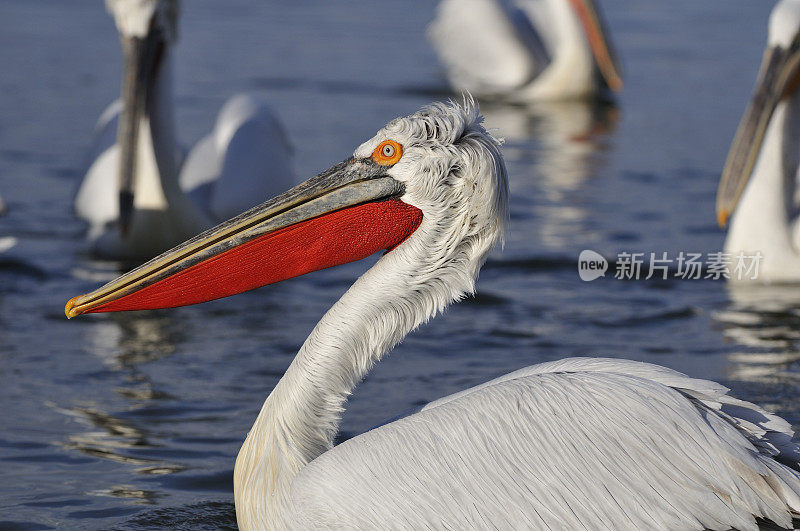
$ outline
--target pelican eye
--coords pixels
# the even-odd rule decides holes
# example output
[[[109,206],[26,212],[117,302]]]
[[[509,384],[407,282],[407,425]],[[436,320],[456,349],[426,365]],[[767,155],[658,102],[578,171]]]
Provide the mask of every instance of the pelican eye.
[[[395,141],[391,140],[385,140],[375,148],[371,156],[373,161],[379,164],[388,166],[393,165],[399,161],[403,153],[403,149],[401,145]]]

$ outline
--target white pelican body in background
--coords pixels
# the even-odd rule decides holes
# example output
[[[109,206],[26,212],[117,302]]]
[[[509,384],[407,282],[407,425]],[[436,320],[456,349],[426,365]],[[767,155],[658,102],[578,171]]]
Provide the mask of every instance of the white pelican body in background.
[[[172,76],[172,48],[176,39],[179,4],[177,0],[107,0],[107,6],[113,15],[120,34],[126,62],[121,100],[109,106],[98,121],[94,143],[90,152],[88,170],[75,198],[76,214],[90,223],[89,237],[95,254],[112,258],[142,258],[161,252],[212,225],[214,221],[225,219],[292,185],[294,181],[287,138],[273,112],[261,99],[253,95],[240,95],[230,99],[220,113],[213,132],[199,142],[183,164],[183,153],[175,136]]]
[[[0,253],[4,252],[10,249],[15,246],[17,242],[16,238],[12,237],[0,237]]]
[[[764,258],[760,261],[758,280],[765,282],[800,282],[800,188],[798,184],[800,165],[800,91],[797,86],[800,75],[800,0],[782,0],[773,9],[770,19],[767,47],[754,94],[736,133],[722,174],[717,197],[717,215],[722,226],[731,220],[724,250],[734,256],[742,252],[749,256],[760,252]]]
[[[457,90],[467,90],[478,96],[498,97],[520,102],[591,97],[607,89],[620,90],[622,83],[616,58],[594,0],[441,0],[436,18],[429,27],[429,37],[443,65],[450,84]]]
[[[287,371],[266,400],[237,458],[234,477],[237,518],[241,529],[568,529],[609,527],[616,529],[757,529],[755,516],[789,527],[800,506],[800,476],[775,458],[797,465],[800,452],[787,422],[751,404],[728,397],[724,387],[653,365],[622,360],[575,358],[532,366],[434,402],[415,413],[333,446],[344,403],[356,384],[403,336],[473,289],[478,272],[490,249],[502,238],[507,216],[507,175],[497,142],[485,131],[473,103],[428,106],[412,116],[394,120],[356,150],[353,157],[285,193],[193,239],[91,293],[68,301],[66,315],[176,306],[213,299],[366,256],[381,249],[391,249],[344,294],[315,327]]]
[[[1,253],[15,246],[17,242],[16,238],[12,237],[0,237],[0,253]],[[0,216],[4,216],[6,213],[6,207],[4,202],[0,196]]]

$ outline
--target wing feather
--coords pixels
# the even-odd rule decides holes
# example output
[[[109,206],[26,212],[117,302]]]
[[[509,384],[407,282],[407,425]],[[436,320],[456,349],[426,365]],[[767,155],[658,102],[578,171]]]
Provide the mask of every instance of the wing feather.
[[[277,117],[263,98],[252,94],[239,94],[229,99],[220,111],[213,133],[203,138],[192,150],[180,174],[180,187],[195,200],[215,219],[227,219],[293,186],[295,179],[291,159],[291,148],[287,137]]]
[[[91,223],[97,230],[105,224],[114,221],[118,216],[117,180],[116,182],[119,151],[116,145],[117,124],[122,107],[121,101],[117,100],[105,109],[96,123],[92,144],[85,157],[83,179],[76,191],[73,200],[74,209],[77,216]]]
[[[727,389],[713,382],[692,378],[659,366],[613,359],[573,358],[526,368],[466,391],[435,401],[416,413],[346,441],[309,464],[294,480],[291,494],[298,527],[311,529],[333,527],[419,529],[507,528],[556,529],[757,529],[756,518],[768,519],[789,528],[800,501],[800,476],[773,457],[796,464],[796,451],[789,424],[755,405],[726,396]]]

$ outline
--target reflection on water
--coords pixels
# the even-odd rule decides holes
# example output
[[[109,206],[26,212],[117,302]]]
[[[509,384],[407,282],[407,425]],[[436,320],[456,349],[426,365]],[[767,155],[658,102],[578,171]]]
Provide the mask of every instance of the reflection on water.
[[[618,109],[611,104],[600,102],[565,101],[561,102],[543,102],[528,106],[492,104],[482,106],[488,128],[501,134],[505,140],[504,152],[507,159],[513,161],[509,168],[512,206],[512,216],[530,219],[533,215],[513,206],[520,203],[535,207],[537,239],[547,248],[556,249],[591,234],[591,229],[586,222],[589,205],[576,194],[586,182],[603,169],[611,136],[618,119]]]
[[[129,452],[129,450],[140,450],[157,446],[152,443],[147,433],[130,422],[102,411],[98,404],[90,406],[86,405],[75,406],[69,409],[55,409],[77,420],[79,425],[84,425],[88,429],[82,433],[69,435],[67,442],[63,443],[64,447],[76,450],[84,454],[112,461],[136,466],[135,472],[143,474],[168,474],[186,469],[182,465],[163,462],[159,460],[137,456],[135,452]]]
[[[86,350],[104,361],[110,368],[128,371],[134,381],[140,379],[136,368],[140,364],[154,361],[174,353],[176,342],[183,339],[175,324],[174,318],[167,314],[153,312],[137,314],[109,314],[105,320],[85,331]]]
[[[169,394],[154,387],[148,374],[139,370],[138,365],[155,361],[170,355],[175,351],[175,343],[180,337],[173,317],[157,313],[141,314],[110,314],[85,331],[85,350],[100,359],[110,370],[124,373],[124,384],[114,390],[129,403],[125,413],[126,417],[135,419],[138,411],[150,406],[152,402],[170,398]],[[105,410],[102,404],[94,403],[90,405],[81,404],[60,411],[78,420],[79,424],[88,427],[87,431],[70,435],[64,446],[88,455],[135,466],[135,473],[151,475],[168,474],[184,470],[186,466],[140,455],[144,449],[159,447],[147,431],[137,426],[135,420],[126,420]],[[148,503],[154,503],[157,496],[153,492],[125,485],[118,485],[92,491],[95,495],[132,498]]]
[[[152,505],[156,503],[158,499],[165,496],[154,491],[138,489],[129,485],[117,485],[104,489],[95,490],[87,493],[94,496],[99,496],[128,499],[143,505]]]
[[[762,382],[800,380],[800,371],[797,363],[800,358],[800,286],[783,285],[777,286],[739,285],[731,283],[728,287],[729,307],[715,315],[716,320],[722,324],[725,338],[747,349],[729,354],[730,367],[729,372],[731,380],[755,381]]]
[[[576,147],[579,142],[592,139],[598,135],[611,132],[619,118],[619,110],[613,103],[598,101],[569,100],[565,101],[544,102],[528,105],[515,105],[496,102],[483,102],[481,108],[487,127],[500,132],[510,146],[527,143],[538,142],[547,147],[564,149],[572,141]]]

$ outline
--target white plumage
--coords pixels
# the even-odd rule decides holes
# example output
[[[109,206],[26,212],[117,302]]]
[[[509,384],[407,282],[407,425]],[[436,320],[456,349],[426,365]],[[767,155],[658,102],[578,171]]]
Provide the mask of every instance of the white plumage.
[[[767,48],[755,94],[743,118],[724,170],[718,197],[718,210],[722,224],[735,207],[723,249],[733,257],[740,255],[754,256],[759,251],[762,256],[757,280],[764,282],[795,282],[800,281],[800,161],[800,93],[795,79],[800,75],[798,45],[800,34],[800,0],[783,0],[774,7],[770,17]]]
[[[120,233],[120,186],[119,181],[121,146],[125,141],[119,122],[125,108],[122,101],[115,102],[100,116],[95,132],[95,139],[89,153],[86,172],[75,198],[75,213],[90,224],[88,236],[95,254],[115,258],[144,258],[160,252],[211,226],[215,222],[254,205],[292,185],[294,181],[288,140],[276,116],[263,99],[253,94],[241,94],[230,99],[221,110],[214,129],[193,148],[184,162],[185,152],[176,141],[172,95],[172,47],[176,39],[179,4],[176,0],[107,0],[107,5],[115,19],[127,54],[128,41],[150,43],[157,50],[139,59],[152,61],[152,69],[145,69],[146,99],[138,124],[138,137],[129,139],[134,143],[133,216],[126,234]],[[123,83],[123,97],[127,84],[132,83],[129,72]]]
[[[474,288],[475,278],[491,247],[502,238],[507,216],[507,176],[497,142],[482,128],[476,107],[467,105],[433,106],[407,118],[394,120],[354,152],[356,160],[367,156],[386,138],[405,146],[402,159],[386,173],[406,186],[402,200],[422,210],[423,220],[416,232],[367,270],[319,322],[264,405],[237,458],[234,479],[238,523],[244,529],[474,529],[497,528],[554,529],[757,529],[755,518],[767,518],[787,528],[800,508],[800,475],[776,459],[797,466],[799,455],[788,423],[756,406],[727,396],[725,387],[657,366],[624,360],[575,358],[533,366],[429,404],[420,411],[332,447],[345,400],[371,367],[410,331]]]
[[[219,220],[230,218],[247,208],[293,185],[294,174],[291,162],[291,148],[287,137],[277,117],[269,106],[255,94],[240,94],[229,99],[221,109],[213,131],[198,142],[189,153],[182,167],[179,180],[181,188],[214,219]]]
[[[112,16],[121,35],[145,38],[150,31],[153,22],[169,32],[170,40],[176,38],[178,14],[180,7],[180,0],[105,0],[106,6]]]
[[[593,0],[441,0],[436,18],[429,27],[428,34],[451,85],[457,90],[467,90],[478,96],[500,97],[520,102],[589,97],[610,88],[618,90],[622,83],[614,53]]]
[[[0,253],[6,251],[15,246],[17,242],[16,238],[12,237],[0,237]],[[4,216],[6,213],[6,207],[4,202],[0,196],[0,216]]]
[[[756,407],[724,395],[726,389],[712,382],[693,379],[661,367],[624,360],[573,358],[526,368],[473,389],[431,403],[420,412],[347,441],[314,461],[299,474],[292,487],[292,501],[301,516],[299,528],[373,528],[391,520],[393,528],[418,529],[427,526],[449,529],[500,528],[555,529],[607,528],[612,529],[757,529],[752,514],[792,526],[787,508],[800,509],[798,474],[777,463],[772,457],[784,449],[783,457],[796,461],[798,456],[788,423]]]
[[[14,247],[17,243],[17,239],[13,237],[0,237],[0,253],[4,252]]]

